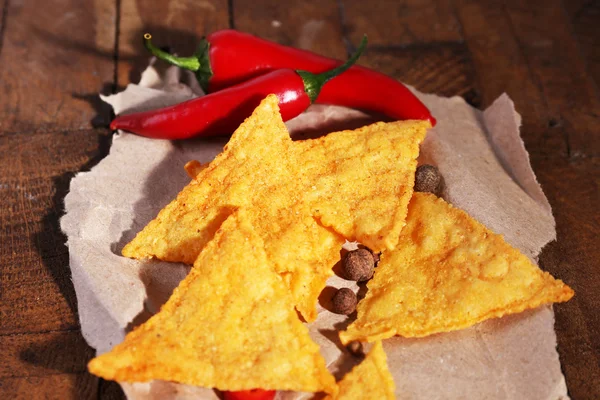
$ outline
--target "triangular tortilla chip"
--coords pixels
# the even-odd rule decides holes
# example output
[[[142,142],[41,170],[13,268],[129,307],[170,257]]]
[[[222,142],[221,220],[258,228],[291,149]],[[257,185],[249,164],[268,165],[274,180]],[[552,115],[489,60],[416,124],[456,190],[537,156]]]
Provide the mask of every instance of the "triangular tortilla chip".
[[[276,197],[281,196],[279,188],[289,182],[290,164],[287,150],[291,141],[288,133],[278,113],[278,105],[276,96],[269,96],[237,130],[223,150],[209,165],[199,171],[195,179],[179,193],[176,199],[169,204],[138,234],[134,240],[123,248],[122,253],[125,257],[140,258],[156,257],[162,260],[193,264],[203,247],[210,241],[221,224],[233,210],[243,207],[257,206],[279,201]],[[284,201],[282,205],[289,206],[289,202]]]
[[[350,241],[357,241],[377,252],[395,248],[400,231],[405,224],[408,203],[412,195],[419,151],[419,145],[423,140],[430,125],[428,121],[398,121],[390,123],[377,123],[354,130],[336,132],[317,139],[294,142],[300,173],[307,179],[304,202],[311,206],[312,214],[321,224],[334,230]]]
[[[291,140],[279,114],[276,96],[272,95],[265,99],[252,115],[236,131],[222,153],[209,165],[198,171],[195,180],[123,249],[123,255],[134,258],[156,257],[163,260],[192,263],[226,217],[235,209],[243,208],[249,210],[249,217],[265,244],[267,255],[292,291],[297,309],[308,322],[315,319],[317,298],[331,272],[345,238],[349,240],[358,240],[377,251],[395,246],[399,232],[405,221],[407,202],[411,198],[419,143],[423,140],[429,123],[422,121],[405,121],[386,124],[378,123],[358,130],[333,133],[319,139],[295,142]]]
[[[358,304],[358,318],[339,336],[344,344],[353,340],[372,341],[390,337],[396,334],[407,337],[419,337],[441,332],[463,329],[490,318],[521,312],[547,303],[568,301],[574,293],[567,285],[542,271],[525,256],[505,242],[502,236],[494,233],[462,211],[431,194],[415,193],[409,206],[407,225],[402,231],[397,249],[384,253],[372,281],[367,284],[368,290],[365,298]]]
[[[201,253],[189,274],[158,313],[131,333],[110,352],[93,359],[89,364],[89,371],[105,379],[129,382],[143,382],[156,379],[232,391],[253,389],[286,390],[335,393],[336,387],[333,376],[328,372],[318,346],[310,338],[307,327],[300,322],[293,307],[292,299],[280,276],[276,274],[264,251],[262,239],[256,234],[243,212],[239,211],[229,217]]]
[[[357,366],[352,369],[338,384],[338,392],[336,396],[332,397],[328,397],[325,399],[346,400],[368,400],[372,399],[385,400],[390,400],[395,399],[395,384],[392,376],[388,368],[386,355],[383,349],[381,341],[377,341],[363,361]]]

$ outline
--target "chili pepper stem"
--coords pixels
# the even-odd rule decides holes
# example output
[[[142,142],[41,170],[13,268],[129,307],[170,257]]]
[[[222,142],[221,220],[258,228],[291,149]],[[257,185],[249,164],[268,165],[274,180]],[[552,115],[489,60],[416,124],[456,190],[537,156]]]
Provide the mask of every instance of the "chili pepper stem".
[[[307,71],[299,70],[296,71],[304,81],[305,90],[311,102],[314,103],[318,96],[324,84],[328,82],[331,79],[339,75],[354,65],[364,50],[367,44],[367,36],[364,35],[359,47],[351,57],[343,64],[331,70],[318,74],[311,73]]]
[[[213,74],[210,66],[209,55],[210,44],[206,39],[202,39],[194,55],[189,57],[180,57],[173,55],[154,46],[151,40],[152,38],[151,34],[147,33],[143,37],[144,41],[144,45],[148,51],[156,57],[171,64],[194,72],[202,89],[206,92],[208,88],[208,82]]]
[[[143,39],[144,37],[144,44],[148,51],[158,58],[168,62],[179,67],[193,71],[197,71],[200,67],[200,62],[195,56],[189,57],[178,57],[171,54],[161,49],[154,46],[151,40],[152,36],[148,33],[145,33]]]

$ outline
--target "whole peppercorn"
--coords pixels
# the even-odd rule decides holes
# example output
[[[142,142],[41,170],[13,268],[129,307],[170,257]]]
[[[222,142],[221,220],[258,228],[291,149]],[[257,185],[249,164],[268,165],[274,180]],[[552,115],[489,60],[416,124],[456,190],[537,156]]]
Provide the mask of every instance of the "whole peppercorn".
[[[346,347],[347,349],[352,355],[360,357],[364,357],[364,350],[361,342],[359,341],[351,341]]]
[[[335,294],[332,299],[333,311],[338,314],[348,315],[355,311],[357,303],[357,298],[355,294],[351,289],[347,288],[340,288]]]
[[[374,263],[375,265],[373,254],[368,250],[360,247],[359,249],[348,252],[344,258],[343,263],[343,271],[346,279],[360,282],[368,280],[372,277],[374,269]]]
[[[419,192],[427,192],[432,193],[436,195],[440,194],[443,188],[443,180],[441,175],[437,167],[425,164],[418,167],[415,174],[415,180],[414,191]]]

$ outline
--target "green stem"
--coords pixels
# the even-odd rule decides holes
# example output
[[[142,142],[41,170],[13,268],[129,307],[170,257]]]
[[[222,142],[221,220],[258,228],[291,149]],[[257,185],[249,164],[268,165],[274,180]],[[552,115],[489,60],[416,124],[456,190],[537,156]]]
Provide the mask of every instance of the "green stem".
[[[314,74],[307,71],[297,70],[297,73],[300,75],[304,82],[305,90],[311,102],[314,103],[322,88],[328,81],[344,72],[355,64],[363,52],[367,44],[367,36],[364,35],[359,47],[351,57],[343,64],[331,70],[318,74]]]
[[[342,73],[354,65],[361,55],[365,48],[367,44],[367,37],[365,34],[362,39],[361,43],[359,47],[351,57],[343,64],[329,71],[327,71],[318,75],[323,81],[323,85],[325,83],[334,77]]]
[[[165,61],[182,68],[195,72],[199,70],[201,66],[199,60],[196,56],[188,57],[178,57],[168,53],[158,48],[153,45],[151,40],[152,36],[147,32],[144,36],[144,44],[148,51],[158,58]]]

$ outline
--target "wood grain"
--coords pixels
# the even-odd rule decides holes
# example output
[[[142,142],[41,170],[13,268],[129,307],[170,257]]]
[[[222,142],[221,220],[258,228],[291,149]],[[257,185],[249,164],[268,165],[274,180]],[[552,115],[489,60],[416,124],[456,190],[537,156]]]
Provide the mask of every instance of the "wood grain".
[[[78,330],[72,331],[60,331],[32,334],[16,334],[0,336],[0,379],[30,376],[38,376],[61,373],[76,373],[85,372],[87,363],[95,354],[94,350],[89,347]]]
[[[130,83],[135,83],[139,81],[140,73],[148,64],[150,58],[142,43],[143,33],[148,32],[152,34],[154,43],[158,46],[167,46],[172,51],[184,57],[193,54],[200,39],[211,32],[229,27],[229,12],[227,0],[178,0],[143,2],[135,0],[120,0],[120,20],[118,44],[118,66],[117,83],[119,87],[123,87]],[[157,63],[161,67],[165,67],[166,63]]]
[[[462,31],[473,60],[481,93],[481,107],[486,108],[499,96],[505,92],[509,94],[522,118],[522,136],[530,152],[540,152],[567,155],[567,145],[562,128],[559,124],[560,116],[552,113],[548,106],[546,98],[532,75],[532,71],[511,27],[511,23],[500,1],[491,1],[484,3],[474,0],[456,0],[456,12],[462,27]]]
[[[97,95],[104,85],[112,83],[113,73],[112,52],[104,53],[97,48],[96,43],[114,43],[114,24],[116,16],[113,0],[96,1],[93,6],[77,0],[50,0],[41,5],[33,1],[7,1],[6,20],[3,28],[2,49],[0,56],[0,81],[2,85],[2,95],[0,99],[0,133],[15,132],[49,131],[90,128],[92,120],[97,119],[100,112],[100,119],[108,120],[108,109],[100,105]],[[104,35],[96,35],[100,30]]]
[[[235,3],[234,24],[237,29],[286,45],[313,51],[332,58],[343,59],[347,58],[347,52],[343,41],[341,25],[341,17],[336,0],[322,0],[318,2],[276,2],[268,0],[259,0],[250,2],[239,1]]]
[[[391,76],[426,93],[434,93],[444,96],[463,96],[470,103],[475,106],[479,105],[478,91],[474,77],[474,72],[467,49],[459,43],[452,43],[442,46],[435,46],[417,45],[398,48],[393,47],[373,48],[368,50],[360,64]]]
[[[564,133],[569,157],[600,156],[600,143],[596,135],[600,121],[600,97],[596,86],[591,76],[587,74],[587,67],[561,0],[536,0],[524,2],[517,0],[509,0],[506,6],[512,29],[532,71],[532,79],[536,81],[544,95],[549,112],[556,117]]]
[[[570,19],[571,25],[580,46],[582,53],[586,59],[587,67],[587,74],[594,80],[596,92],[600,86],[600,24],[597,22],[600,21],[600,2],[596,1],[582,0],[563,2]]]
[[[98,395],[98,399],[105,400],[120,400],[125,399],[125,395],[124,395],[123,391],[118,383],[113,381],[107,381],[100,379],[99,386]]]
[[[600,198],[600,158],[571,161],[560,157],[546,157],[534,156],[532,160],[532,164],[552,206],[557,225],[557,241],[547,246],[540,256],[540,266],[567,283],[575,290],[575,297],[567,303],[555,306],[556,325],[559,352],[570,395],[574,399],[600,399],[600,313],[600,298],[597,294],[600,277],[598,273],[598,261],[600,257],[598,242],[600,235],[600,216],[597,211]]]
[[[377,46],[396,46],[400,47],[417,43],[427,44],[462,41],[459,24],[452,10],[451,0],[410,0],[402,1],[388,0],[373,2],[357,0],[341,0],[345,22],[345,27],[351,41],[357,43],[365,32],[369,36],[370,44]]]
[[[106,130],[45,133],[23,133],[0,136],[0,153],[2,157],[0,164],[0,196],[4,205],[0,208],[0,258],[2,262],[2,286],[0,308],[0,334],[73,329],[78,326],[74,293],[68,266],[68,251],[65,245],[65,238],[59,228],[58,220],[63,211],[63,199],[68,190],[69,181],[75,172],[89,167],[106,154],[109,137]]]
[[[91,400],[97,398],[98,386],[98,380],[90,374],[84,373],[77,374],[60,374],[28,377],[12,378],[6,378],[0,379],[0,393],[3,399],[20,400],[42,399],[55,400],[77,399],[78,400]]]
[[[383,1],[372,3],[354,0],[343,0],[344,30],[349,41],[357,44],[363,33],[368,33],[370,44],[366,53],[358,63],[389,75],[422,91],[435,93],[446,96],[462,96],[473,106],[480,106],[479,94],[472,61],[460,31],[460,26],[451,3],[445,0],[407,1],[403,2]]]
[[[5,12],[6,8],[6,1],[0,3],[0,55],[2,51],[2,47],[4,30],[6,16]]]

